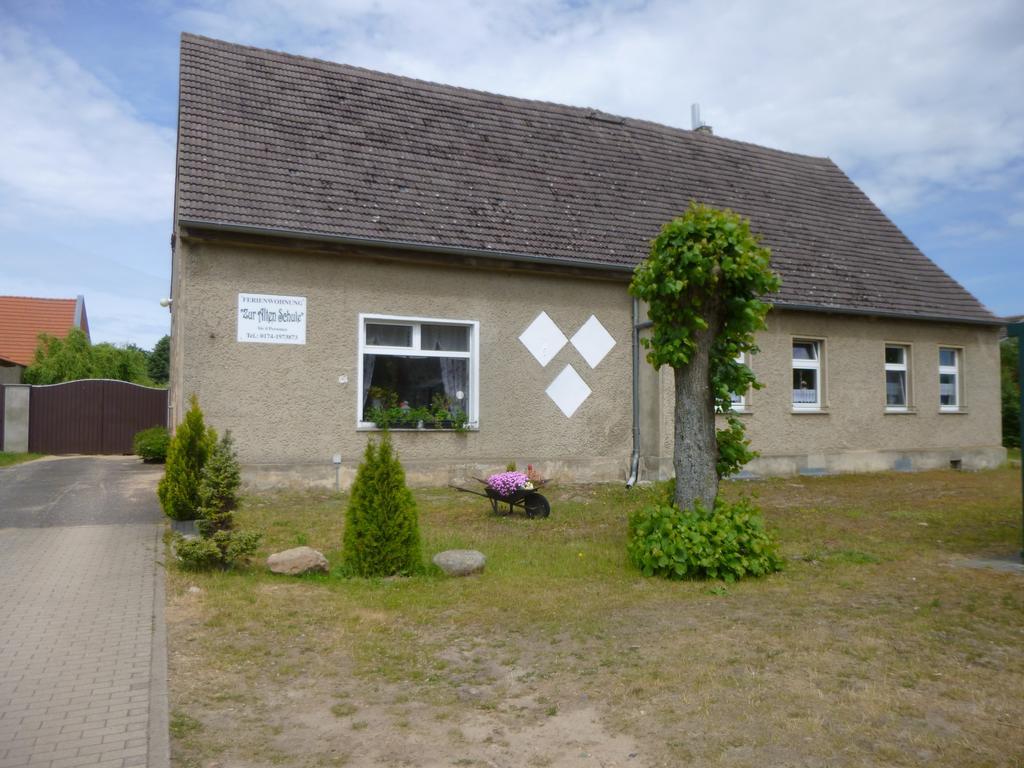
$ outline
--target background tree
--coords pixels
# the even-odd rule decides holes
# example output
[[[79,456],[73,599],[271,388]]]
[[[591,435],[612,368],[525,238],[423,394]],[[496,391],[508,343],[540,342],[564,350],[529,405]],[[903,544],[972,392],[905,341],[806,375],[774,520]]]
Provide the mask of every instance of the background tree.
[[[32,364],[24,370],[23,379],[28,384],[52,384],[83,379],[113,379],[148,385],[153,384],[147,372],[147,354],[135,345],[120,347],[106,342],[92,345],[82,329],[74,328],[63,338],[41,334]]]
[[[1010,338],[1002,341],[1000,346],[1001,360],[1002,433],[1003,437],[1003,445],[1007,447],[1020,447],[1020,389],[1019,372],[1017,361],[1019,346],[1019,338]]]
[[[147,353],[135,345],[129,344],[121,348],[107,342],[103,342],[92,346],[92,351],[94,375],[89,378],[100,378],[121,380],[150,386],[152,382],[147,371]]]
[[[699,505],[710,513],[717,497],[719,478],[731,474],[752,457],[741,421],[732,415],[730,394],[760,387],[748,366],[737,361],[740,354],[755,352],[754,333],[765,327],[765,317],[771,306],[758,298],[779,288],[779,280],[770,268],[770,253],[750,230],[748,222],[736,214],[693,203],[684,215],[665,224],[652,245],[649,257],[637,267],[630,288],[631,294],[646,302],[653,326],[651,336],[641,341],[648,350],[647,360],[657,368],[667,364],[674,370],[675,383],[674,448],[675,488],[673,500],[681,511]],[[716,431],[716,411],[726,414],[727,428]]]
[[[148,373],[149,377],[155,384],[164,385],[168,383],[169,375],[170,335],[165,335],[158,340],[151,351],[148,356]]]
[[[22,377],[26,384],[51,384],[80,379],[93,378],[94,366],[91,345],[87,336],[81,329],[75,328],[70,331],[64,339],[41,333],[32,364],[25,369]]]

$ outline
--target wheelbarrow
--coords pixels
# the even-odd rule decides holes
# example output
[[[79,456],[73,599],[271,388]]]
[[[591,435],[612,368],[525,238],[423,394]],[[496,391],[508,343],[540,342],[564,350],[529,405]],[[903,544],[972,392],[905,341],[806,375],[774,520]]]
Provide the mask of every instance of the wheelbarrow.
[[[535,481],[533,489],[518,489],[510,495],[504,496],[488,486],[485,480],[474,478],[485,487],[482,492],[472,488],[466,488],[454,485],[449,486],[455,490],[480,496],[488,499],[491,503],[492,511],[495,515],[512,515],[517,508],[522,509],[528,518],[545,518],[549,516],[551,510],[549,501],[539,491],[548,481]]]

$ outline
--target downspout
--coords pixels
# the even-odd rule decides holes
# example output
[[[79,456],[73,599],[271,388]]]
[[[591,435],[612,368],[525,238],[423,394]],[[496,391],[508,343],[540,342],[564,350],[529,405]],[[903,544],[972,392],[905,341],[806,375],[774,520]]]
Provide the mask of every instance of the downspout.
[[[638,480],[641,438],[639,389],[640,349],[640,332],[652,326],[650,321],[639,323],[639,300],[634,298],[632,304],[632,432],[633,446],[630,465],[630,474],[626,484],[626,489],[631,489]]]

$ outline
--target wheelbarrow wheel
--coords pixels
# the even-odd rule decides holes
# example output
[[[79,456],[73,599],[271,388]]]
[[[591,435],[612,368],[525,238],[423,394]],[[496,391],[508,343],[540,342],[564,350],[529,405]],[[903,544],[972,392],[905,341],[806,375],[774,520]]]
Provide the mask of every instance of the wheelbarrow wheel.
[[[529,494],[524,503],[526,514],[529,518],[547,518],[550,514],[550,505],[547,499],[540,493]]]

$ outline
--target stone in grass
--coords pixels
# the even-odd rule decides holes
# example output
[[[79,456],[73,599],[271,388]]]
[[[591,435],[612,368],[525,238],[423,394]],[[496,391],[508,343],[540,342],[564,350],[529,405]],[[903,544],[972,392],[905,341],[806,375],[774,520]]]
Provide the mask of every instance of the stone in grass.
[[[480,573],[484,570],[486,559],[481,552],[473,550],[447,550],[434,555],[432,560],[447,576],[467,576]]]
[[[314,572],[328,572],[329,568],[328,561],[321,552],[307,546],[302,546],[270,555],[267,560],[267,565],[270,570],[275,573],[291,575],[297,575]]]

